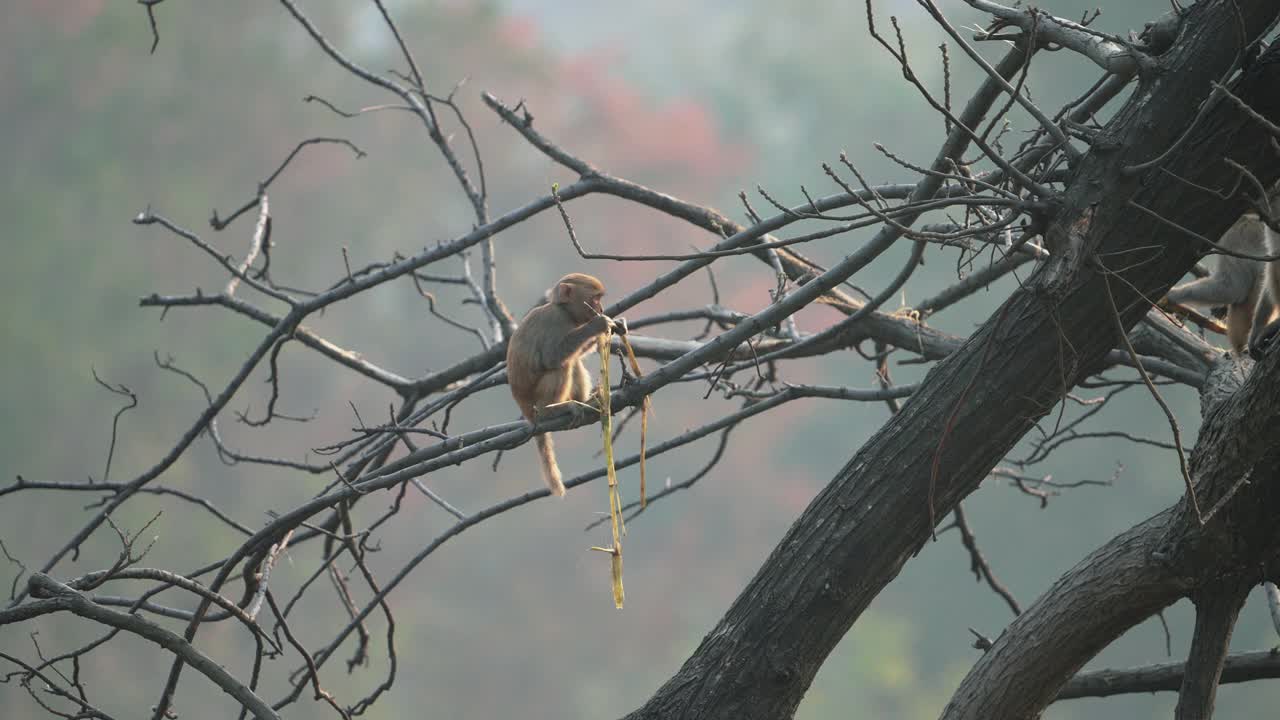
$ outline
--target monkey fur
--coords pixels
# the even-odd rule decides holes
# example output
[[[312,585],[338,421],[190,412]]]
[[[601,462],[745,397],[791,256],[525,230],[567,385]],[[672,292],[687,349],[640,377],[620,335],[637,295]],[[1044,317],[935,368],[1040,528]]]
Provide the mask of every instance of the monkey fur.
[[[597,337],[613,326],[613,321],[602,313],[601,301],[605,292],[604,285],[597,278],[581,273],[571,273],[561,278],[548,293],[548,302],[531,309],[510,338],[506,357],[508,381],[513,397],[523,416],[531,422],[550,406],[570,402],[586,403],[591,395],[592,381],[582,359]],[[545,482],[554,495],[564,496],[565,489],[556,460],[550,434],[542,433],[534,437]]]
[[[1250,335],[1249,344],[1250,354],[1256,358],[1280,331],[1280,319],[1273,319],[1277,303],[1280,303],[1280,259],[1267,262],[1264,274],[1265,285],[1258,306],[1258,316],[1253,320],[1254,332]],[[1265,254],[1272,256],[1280,256],[1280,235],[1272,228],[1270,223],[1261,222],[1261,231],[1265,238]],[[1280,210],[1275,201],[1280,200],[1280,196],[1273,196],[1272,208],[1273,212],[1272,218],[1276,217],[1275,212]]]
[[[1221,254],[1211,275],[1170,288],[1166,298],[1172,303],[1212,307],[1225,306],[1227,337],[1233,351],[1242,352],[1247,346],[1255,353],[1262,342],[1276,331],[1270,327],[1280,293],[1280,261],[1265,262]],[[1228,251],[1255,256],[1270,256],[1280,254],[1280,238],[1256,212],[1244,213],[1222,236],[1216,244]],[[1268,199],[1273,217],[1280,208],[1280,192],[1274,189]]]

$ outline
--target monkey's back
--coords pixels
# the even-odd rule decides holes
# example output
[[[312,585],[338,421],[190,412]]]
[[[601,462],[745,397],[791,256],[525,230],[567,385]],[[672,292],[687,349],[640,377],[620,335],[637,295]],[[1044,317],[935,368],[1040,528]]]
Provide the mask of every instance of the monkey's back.
[[[525,418],[532,419],[536,401],[538,384],[546,369],[542,365],[538,339],[555,329],[549,325],[554,325],[554,306],[548,304],[535,307],[528,313],[513,333],[508,343],[506,358],[508,381],[513,397]]]

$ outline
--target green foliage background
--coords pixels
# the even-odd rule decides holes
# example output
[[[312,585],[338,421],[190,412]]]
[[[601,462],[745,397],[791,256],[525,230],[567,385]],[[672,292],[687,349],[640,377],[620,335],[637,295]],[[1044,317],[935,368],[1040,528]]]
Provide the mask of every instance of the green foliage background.
[[[461,234],[474,219],[419,125],[393,112],[346,121],[301,98],[314,93],[348,109],[387,101],[334,67],[278,5],[168,1],[157,8],[162,40],[154,57],[143,10],[130,2],[10,0],[0,10],[0,131],[4,371],[0,378],[0,471],[42,481],[102,480],[116,399],[93,384],[90,369],[139,393],[140,406],[124,416],[110,480],[127,480],[157,461],[198,413],[204,399],[191,384],[154,366],[154,350],[217,387],[230,377],[264,329],[222,312],[139,310],[139,296],[216,288],[226,281],[207,258],[166,232],[129,223],[148,205],[236,256],[247,247],[251,218],[213,234],[206,219],[240,205],[299,140],[317,135],[346,136],[370,153],[363,161],[338,146],[310,147],[271,189],[278,280],[319,289],[341,276],[344,247],[356,267]],[[942,126],[867,34],[862,3],[671,1],[627,4],[514,0],[508,3],[391,3],[437,94],[466,79],[458,94],[480,138],[495,215],[571,178],[523,144],[477,101],[480,90],[529,103],[540,128],[571,151],[617,174],[742,216],[735,192],[760,184],[785,202],[834,191],[819,168],[845,149],[873,182],[908,177],[871,148],[874,141],[917,163],[933,157]],[[683,661],[811,497],[885,418],[884,407],[809,402],[736,430],[725,462],[693,489],[657,506],[632,525],[627,550],[627,610],[615,613],[607,597],[607,567],[584,549],[599,538],[579,531],[604,505],[603,488],[587,487],[561,503],[539,502],[468,532],[428,560],[394,597],[401,676],[370,717],[611,717],[637,706]],[[952,532],[924,550],[846,637],[800,708],[800,718],[935,717],[975,655],[967,627],[994,637],[1009,620],[1009,611],[969,574],[967,557]],[[1075,443],[1036,470],[1066,481],[1118,477],[1113,487],[1070,490],[1041,511],[1032,499],[992,481],[965,505],[988,559],[1024,605],[1089,549],[1178,497],[1181,486],[1171,453],[1105,439]],[[352,402],[366,418],[382,418],[392,397],[293,345],[284,351],[283,410],[316,419],[258,434],[222,416],[226,440],[245,451],[293,458],[350,435]],[[431,319],[407,282],[334,310],[312,324],[327,337],[405,375],[418,375],[475,351],[476,344]],[[196,490],[251,527],[317,491],[326,479],[221,463],[202,439],[162,478],[165,485]],[[0,541],[29,568],[41,564],[82,521],[90,496],[27,492],[0,496]],[[575,262],[556,218],[547,214],[498,239],[501,293],[517,314],[529,306],[554,273]],[[682,252],[708,237],[613,200],[590,198],[570,206],[585,243],[610,250]],[[160,508],[152,566],[193,568],[225,553],[237,537],[179,505],[143,499],[116,520],[136,530]],[[168,661],[140,642],[123,639],[85,666],[96,700],[127,717],[155,701]],[[333,41],[374,70],[400,65],[371,5],[317,0],[303,5]],[[432,476],[432,485],[464,509],[481,507],[537,482],[519,450],[492,473],[486,462]],[[418,500],[384,531],[374,570],[392,570],[447,526],[450,518]],[[1085,89],[1097,75],[1083,60],[1061,53],[1039,58],[1031,87],[1050,109]],[[940,89],[939,34],[908,1],[876,3],[884,30],[889,12],[899,14],[921,77]],[[1162,695],[1064,703],[1045,714],[1052,719],[1168,717],[1175,697]],[[768,303],[769,273],[753,259],[718,262],[722,304],[749,312]],[[667,437],[727,410],[729,404],[673,392],[658,396],[654,436]],[[872,368],[849,355],[795,364],[789,379],[869,387]],[[1164,634],[1154,621],[1136,629],[1095,663],[1114,666],[1164,661]],[[1221,717],[1262,717],[1280,703],[1280,686],[1270,681],[1221,690]],[[1134,391],[1099,418],[1099,427],[1165,435],[1149,398]],[[386,655],[375,643],[373,666],[348,675],[337,661],[324,672],[324,685],[348,702],[379,681]],[[903,299],[908,306],[956,278],[956,255],[933,250]],[[345,618],[337,603],[319,594],[298,609],[312,648]],[[966,334],[1004,296],[1009,282],[932,321],[946,330]],[[1138,0],[1108,6],[1098,25],[1121,33],[1168,9],[1164,0]],[[578,262],[621,295],[666,265]],[[188,677],[178,708],[188,718],[227,713],[227,700],[204,682]],[[244,670],[247,647],[239,629],[203,630],[198,642],[231,668]],[[1246,609],[1232,644],[1251,650],[1276,644],[1259,595]],[[453,417],[454,429],[511,419],[506,390],[497,389]],[[37,640],[47,654],[92,636],[92,629],[66,616],[42,621]],[[69,577],[110,563],[118,549],[110,532],[101,532],[57,573]],[[706,444],[652,461],[654,476],[679,481],[697,470],[713,450]],[[631,312],[636,316],[711,300],[701,277]],[[588,469],[597,436],[582,431],[558,442],[570,473]],[[0,717],[44,717],[19,687],[0,684]],[[312,570],[316,550],[301,547],[277,571],[278,583],[296,583]],[[1191,612],[1181,605],[1167,612],[1175,658],[1189,642]],[[961,103],[978,79],[953,47],[953,96]],[[803,250],[821,262],[841,257],[859,242],[854,234]],[[1194,433],[1199,410],[1191,392],[1169,392],[1186,430]],[[442,288],[442,308],[466,322],[481,323],[459,292]],[[230,407],[260,416],[262,372]],[[31,655],[26,629],[0,628],[0,648]],[[901,255],[882,260],[857,281],[872,288]],[[818,308],[800,315],[801,328],[814,329],[834,316]],[[1053,0],[1054,13],[1078,18],[1086,2]],[[899,383],[920,378],[920,367],[894,367]],[[946,2],[957,26],[976,18]],[[266,670],[276,680],[290,669],[277,661]]]

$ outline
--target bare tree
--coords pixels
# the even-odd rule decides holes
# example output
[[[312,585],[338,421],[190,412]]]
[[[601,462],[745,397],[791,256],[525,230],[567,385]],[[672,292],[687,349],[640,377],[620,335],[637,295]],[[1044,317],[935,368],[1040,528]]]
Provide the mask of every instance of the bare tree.
[[[454,96],[434,91],[382,0],[373,0],[404,62],[400,71],[374,73],[333,44],[294,0],[280,0],[304,33],[354,79],[389,94],[392,106],[417,118],[469,203],[473,228],[413,255],[346,269],[328,288],[308,293],[278,283],[271,262],[271,185],[296,155],[315,143],[351,144],[342,138],[309,138],[267,175],[241,207],[211,222],[217,232],[256,216],[243,257],[229,257],[196,232],[148,208],[134,222],[160,226],[205,252],[229,278],[220,292],[145,296],[143,307],[220,309],[266,329],[238,373],[216,389],[159,356],[156,363],[201,387],[208,402],[165,456],[132,480],[91,484],[18,480],[0,493],[111,491],[107,498],[35,572],[0,617],[8,625],[67,611],[110,629],[77,651],[29,660],[4,652],[37,700],[67,717],[101,717],[78,673],[79,662],[122,632],[136,635],[174,655],[168,677],[150,706],[156,719],[172,711],[187,666],[215,683],[255,718],[273,718],[308,693],[344,717],[362,714],[396,681],[395,618],[386,600],[420,563],[456,535],[549,494],[542,488],[466,513],[423,483],[432,472],[522,445],[535,434],[595,421],[575,414],[450,432],[449,413],[504,381],[503,353],[515,319],[498,293],[495,239],[543,212],[562,212],[566,234],[584,258],[672,260],[673,267],[606,308],[615,317],[728,256],[753,255],[779,277],[773,303],[753,315],[710,305],[631,321],[630,344],[656,367],[610,388],[611,411],[618,414],[690,381],[742,403],[736,411],[648,447],[650,458],[735,427],[799,397],[889,403],[894,414],[817,496],[680,670],[629,718],[790,718],[828,654],[873,600],[934,534],[955,527],[981,576],[1019,616],[985,651],[944,710],[943,718],[1033,718],[1058,698],[1178,689],[1178,718],[1210,717],[1218,683],[1280,676],[1276,654],[1228,655],[1236,615],[1253,586],[1280,578],[1280,352],[1253,360],[1223,352],[1154,305],[1214,244],[1216,238],[1280,178],[1280,49],[1266,43],[1280,10],[1271,0],[1204,0],[1155,20],[1142,33],[1121,36],[1039,10],[966,0],[993,19],[987,28],[962,34],[932,0],[918,3],[986,78],[961,109],[922,82],[896,23],[867,6],[872,36],[899,65],[904,78],[941,117],[947,134],[928,168],[893,158],[912,181],[872,186],[850,157],[823,169],[841,191],[788,208],[761,189],[766,215],[741,196],[750,225],[598,169],[562,140],[542,135],[529,108],[485,94],[483,103],[534,148],[578,177],[497,216],[491,213],[481,150]],[[991,573],[959,504],[988,476],[1005,477],[1032,495],[1047,489],[1006,459],[1015,444],[1079,388],[1145,388],[1161,403],[1187,488],[1181,501],[1101,545],[1024,610]],[[265,416],[241,418],[265,432],[277,422],[281,349],[292,341],[395,393],[401,401],[387,422],[364,424],[319,463],[248,455],[225,444],[216,424],[254,372],[266,367],[271,381]],[[402,375],[307,328],[307,319],[381,285],[411,278],[438,318],[480,338],[481,352],[419,378]],[[225,558],[199,569],[169,570],[142,566],[141,532],[118,530],[120,557],[110,568],[59,581],[54,572],[127,502],[164,492],[215,516],[243,538]],[[253,531],[204,499],[157,483],[201,435],[226,459],[333,478],[324,491]],[[573,200],[604,193],[703,229],[717,240],[712,250],[660,256],[587,251],[572,232]],[[1078,670],[1124,631],[1184,597],[1197,607],[1192,647],[1185,664],[1097,674]],[[367,562],[375,531],[397,514],[408,492],[421,492],[457,520],[389,577],[377,578]],[[1100,80],[1088,94],[1052,113],[1034,104],[1022,85],[1036,55],[1066,49],[1099,66]],[[911,279],[927,250],[941,246],[993,260],[907,312],[882,309]],[[343,645],[355,645],[353,667],[372,652],[372,615],[385,619],[389,672],[361,698],[338,698],[321,684],[320,672]],[[882,370],[882,387],[872,390],[787,383],[788,360],[857,350]],[[964,339],[930,328],[928,318],[1031,262],[1036,268],[976,332]],[[298,602],[326,574],[351,620],[312,648],[300,638]],[[223,620],[240,624],[257,645],[252,667],[224,668],[198,647],[201,628]],[[1204,423],[1192,453],[1159,392],[1171,382],[1201,391]],[[464,285],[485,314],[485,328],[471,328],[440,313],[428,288],[437,283]],[[827,269],[797,253],[800,244],[874,226],[873,238]],[[866,298],[849,291],[847,281],[897,244],[912,247],[896,276]],[[286,548],[316,547],[312,580],[283,588],[270,575]],[[936,363],[919,385],[894,386],[886,371],[892,354]],[[836,308],[845,318],[818,332],[802,333],[791,318],[816,302]],[[649,329],[692,318],[707,322],[706,337],[687,341],[646,335]],[[279,688],[262,684],[262,660],[279,653],[301,663]],[[1004,147],[1001,123],[1014,114],[1031,119],[1036,130],[1014,150]],[[395,494],[390,508],[358,524],[352,508],[379,489]],[[477,247],[482,268],[451,277],[427,272]],[[1049,453],[1091,416],[1047,429],[1038,452]],[[349,563],[371,599],[358,604],[338,560]],[[108,580],[136,588],[124,597],[93,594]],[[189,594],[186,608],[152,598],[173,589]],[[156,44],[162,37],[154,0],[144,3]],[[604,468],[567,480],[570,489],[606,475]],[[1003,54],[991,64],[975,47],[992,42]],[[658,503],[682,487],[675,484],[647,498]],[[148,616],[186,623],[177,633]]]

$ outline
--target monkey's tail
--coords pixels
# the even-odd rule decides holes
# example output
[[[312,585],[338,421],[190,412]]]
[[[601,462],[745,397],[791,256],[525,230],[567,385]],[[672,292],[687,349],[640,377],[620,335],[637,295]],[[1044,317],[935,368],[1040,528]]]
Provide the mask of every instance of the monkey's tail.
[[[562,497],[567,493],[555,458],[553,442],[550,433],[542,433],[534,437],[541,465],[543,477],[552,494]]]

